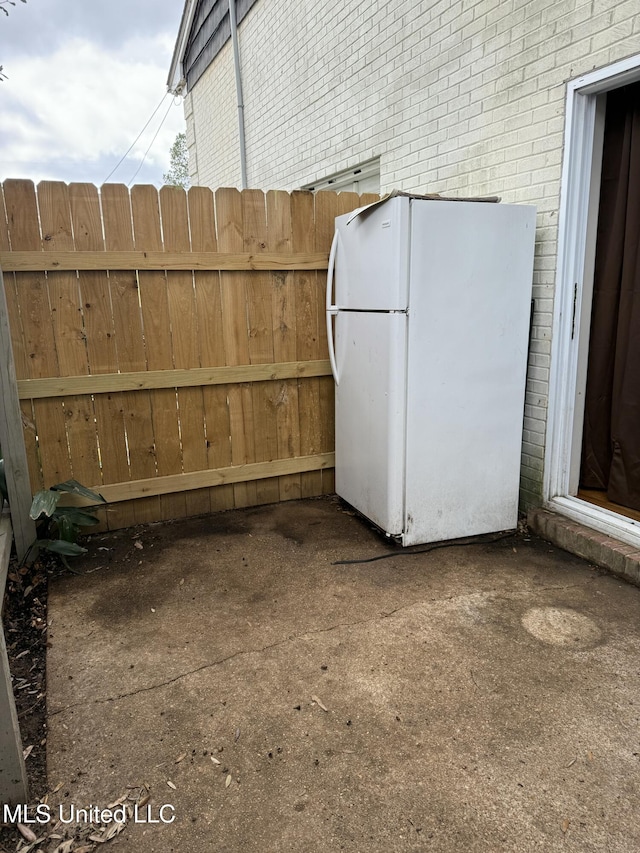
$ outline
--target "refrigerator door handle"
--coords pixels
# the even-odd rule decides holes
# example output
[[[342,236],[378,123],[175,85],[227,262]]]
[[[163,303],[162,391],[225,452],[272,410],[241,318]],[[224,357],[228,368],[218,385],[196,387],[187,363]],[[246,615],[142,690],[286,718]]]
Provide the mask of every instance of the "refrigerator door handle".
[[[329,258],[327,276],[326,301],[326,312],[327,334],[329,357],[332,372],[336,386],[339,385],[339,379],[334,346],[333,326],[332,317],[338,314],[338,309],[336,305],[332,304],[332,297],[335,262],[339,234],[336,229],[332,243]]]

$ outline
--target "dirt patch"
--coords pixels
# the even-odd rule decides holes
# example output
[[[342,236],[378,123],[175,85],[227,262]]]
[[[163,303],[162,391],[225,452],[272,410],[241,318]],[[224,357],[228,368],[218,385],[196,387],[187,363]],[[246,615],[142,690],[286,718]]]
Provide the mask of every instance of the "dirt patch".
[[[46,793],[46,664],[48,575],[54,568],[40,561],[30,568],[19,568],[15,561],[10,565],[5,595],[3,620],[8,653],[14,686],[14,693],[24,748],[32,748],[26,761],[32,796],[38,798]]]
[[[17,713],[21,732],[23,748],[29,750],[26,761],[31,802],[37,801],[47,792],[46,757],[47,724],[46,717],[46,666],[48,578],[51,573],[60,571],[54,561],[38,560],[31,568],[19,567],[15,559],[10,563],[4,601],[3,621],[9,661],[13,682]],[[0,849],[15,849],[15,829],[0,828]]]

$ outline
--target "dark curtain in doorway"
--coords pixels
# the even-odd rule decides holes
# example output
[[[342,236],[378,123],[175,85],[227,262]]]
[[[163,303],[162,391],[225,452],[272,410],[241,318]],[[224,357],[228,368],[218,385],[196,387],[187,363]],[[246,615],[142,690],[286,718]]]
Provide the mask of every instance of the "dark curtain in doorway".
[[[581,486],[590,489],[605,489],[609,500],[640,511],[640,82],[611,92],[607,96],[602,173],[596,249],[594,288],[586,393],[581,476]]]

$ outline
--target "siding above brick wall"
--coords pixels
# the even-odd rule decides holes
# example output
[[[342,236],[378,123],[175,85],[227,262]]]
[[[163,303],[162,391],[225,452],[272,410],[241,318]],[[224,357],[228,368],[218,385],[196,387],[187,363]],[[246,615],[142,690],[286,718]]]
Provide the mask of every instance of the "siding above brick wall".
[[[194,12],[190,31],[184,53],[183,72],[189,89],[193,88],[231,37],[228,0],[198,0]],[[239,24],[257,0],[238,0],[236,13]]]

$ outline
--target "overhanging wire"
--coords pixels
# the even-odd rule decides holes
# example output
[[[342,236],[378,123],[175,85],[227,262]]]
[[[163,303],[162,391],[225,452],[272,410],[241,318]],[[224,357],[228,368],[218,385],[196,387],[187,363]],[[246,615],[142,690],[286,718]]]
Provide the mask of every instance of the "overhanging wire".
[[[107,182],[117,170],[124,161],[149,125],[165,100],[169,92],[165,92],[162,98],[138,135],[131,144],[125,153],[107,177],[102,183],[107,183]]]
[[[130,187],[141,169],[151,148],[153,145],[171,109],[175,104],[173,97],[168,108],[149,145],[143,156],[143,157],[136,171],[129,182],[127,187]]]

